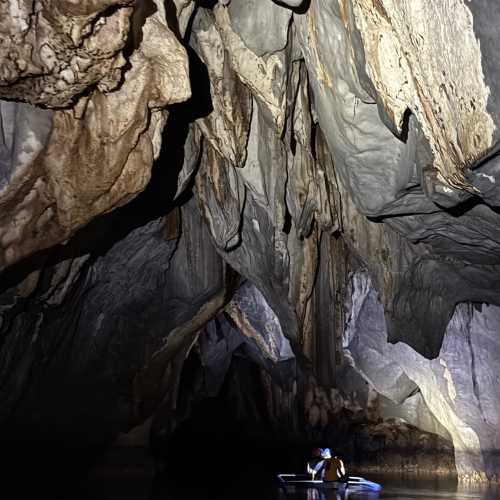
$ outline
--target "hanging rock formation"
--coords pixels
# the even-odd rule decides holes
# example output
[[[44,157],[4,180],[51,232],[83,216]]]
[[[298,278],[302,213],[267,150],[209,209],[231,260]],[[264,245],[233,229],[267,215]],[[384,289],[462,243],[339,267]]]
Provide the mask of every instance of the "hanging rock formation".
[[[322,439],[346,413],[362,415],[373,424],[388,417],[404,419],[405,432],[417,436],[417,428],[452,441],[460,478],[499,480],[497,421],[500,415],[497,386],[498,314],[500,303],[500,165],[498,161],[500,113],[499,42],[496,33],[500,10],[488,1],[366,0],[226,0],[221,2],[104,0],[90,2],[8,0],[0,4],[0,286],[0,372],[1,416],[8,429],[60,432],[92,421],[96,442],[152,418],[152,433],[161,439],[189,414],[192,402],[219,391],[234,354],[258,365],[271,419],[293,434]],[[184,362],[195,350],[209,383],[180,394]]]
[[[1,173],[2,177],[0,236],[0,264],[2,268],[38,251],[63,241],[96,216],[126,203],[148,184],[152,164],[160,151],[162,130],[168,115],[164,109],[168,104],[186,100],[191,93],[185,50],[168,27],[163,7],[150,4],[151,9],[139,8],[130,21],[134,10],[124,2],[98,2],[80,10],[69,2],[13,2],[3,3],[6,39],[16,45],[16,50],[5,47],[0,96],[53,108],[67,107],[52,112],[22,104],[2,102],[0,110],[2,133]],[[131,53],[127,61],[123,52]]]

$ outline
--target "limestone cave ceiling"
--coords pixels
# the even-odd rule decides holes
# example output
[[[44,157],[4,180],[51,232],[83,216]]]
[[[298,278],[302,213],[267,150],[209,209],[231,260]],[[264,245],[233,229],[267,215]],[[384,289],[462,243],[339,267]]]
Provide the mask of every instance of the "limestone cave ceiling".
[[[384,347],[383,358],[426,361],[429,372],[442,366],[430,360],[438,356],[459,303],[500,305],[500,131],[500,68],[498,64],[500,7],[486,0],[313,0],[135,1],[6,0],[0,5],[0,260],[2,272],[0,374],[3,418],[30,414],[32,419],[51,414],[54,382],[63,372],[72,380],[99,383],[82,375],[90,366],[107,388],[95,407],[112,406],[106,395],[120,392],[109,421],[139,421],[152,412],[151,401],[161,401],[166,412],[171,406],[162,389],[178,380],[183,358],[196,342],[203,360],[218,355],[199,340],[200,331],[224,331],[222,309],[229,324],[253,340],[247,354],[259,344],[266,359],[287,361],[286,349],[271,339],[288,339],[296,355],[306,355],[319,382],[331,382],[336,349],[341,345],[354,273],[368,273],[385,315],[388,342],[410,345],[412,356]],[[480,436],[464,438],[464,408],[447,432],[465,448],[481,448],[492,435],[482,429],[479,415],[466,424]],[[261,340],[250,302],[267,306],[277,317],[263,324],[270,338]],[[378,391],[396,400],[410,396],[420,376],[404,373],[403,395],[383,387]],[[352,349],[351,362],[374,386],[380,385]],[[67,384],[59,384],[60,397],[89,408]],[[39,397],[49,402],[38,414],[30,413]],[[481,457],[463,472],[486,470]]]

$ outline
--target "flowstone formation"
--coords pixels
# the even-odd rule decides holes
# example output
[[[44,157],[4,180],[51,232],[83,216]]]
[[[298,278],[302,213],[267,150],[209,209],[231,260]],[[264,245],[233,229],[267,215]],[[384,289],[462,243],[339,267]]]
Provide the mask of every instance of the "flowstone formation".
[[[193,402],[218,392],[235,356],[259,366],[270,421],[287,436],[308,436],[309,440],[338,439],[332,429],[359,416],[371,425],[365,442],[398,428],[409,437],[408,448],[453,446],[457,472],[462,479],[493,480],[500,478],[498,423],[498,307],[500,303],[500,205],[498,36],[499,9],[490,2],[457,0],[293,0],[168,1],[99,0],[81,6],[69,1],[9,0],[0,4],[0,257],[1,277],[0,412],[6,427],[24,434],[79,432],[91,423],[96,443],[150,419],[152,435],[161,440],[189,415]],[[182,383],[184,361],[196,352],[205,382]],[[242,396],[238,408],[252,408],[248,397]]]

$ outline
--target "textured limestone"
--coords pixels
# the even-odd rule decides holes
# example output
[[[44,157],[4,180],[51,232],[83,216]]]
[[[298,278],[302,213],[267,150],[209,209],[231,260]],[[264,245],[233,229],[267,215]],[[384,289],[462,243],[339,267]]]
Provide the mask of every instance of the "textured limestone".
[[[287,48],[277,54],[289,64],[284,116],[290,116],[294,129],[288,128],[280,148],[268,146],[280,143],[274,135],[281,130],[275,119],[276,130],[268,129],[264,121],[270,109],[262,104],[263,85],[242,75],[261,53],[257,48],[245,59],[240,54],[249,54],[241,44],[248,27],[235,24],[234,20],[244,16],[246,7],[237,2],[215,8],[216,24],[222,36],[217,39],[219,57],[214,55],[211,64],[222,66],[228,58],[237,75],[255,96],[248,143],[238,156],[248,158],[238,176],[245,181],[248,203],[256,202],[270,214],[276,228],[285,227],[280,190],[272,197],[275,171],[279,177],[285,170],[278,165],[286,162],[286,210],[292,218],[292,231],[305,240],[315,226],[324,231],[341,230],[349,246],[369,269],[374,277],[388,315],[391,341],[403,340],[430,357],[437,356],[445,329],[457,300],[485,300],[498,303],[499,297],[493,282],[498,274],[498,212],[487,205],[471,201],[469,193],[448,187],[436,169],[436,145],[428,138],[429,127],[426,116],[406,113],[407,105],[400,110],[400,131],[385,104],[389,90],[375,82],[376,54],[367,49],[372,31],[363,32],[363,13],[373,17],[369,2],[330,2],[312,1],[306,13],[294,13]],[[237,249],[239,230],[245,230],[240,194],[227,200],[227,209],[204,206],[220,248]],[[227,127],[239,115],[234,103],[220,109],[221,91],[231,83],[220,83],[220,70],[217,79],[219,89],[212,84],[214,110],[207,120],[226,124],[221,137],[205,127],[204,134],[218,152],[233,163],[235,141]],[[477,88],[478,110],[484,105],[487,91],[474,74],[467,85],[448,97],[445,123],[458,127],[468,138],[477,122],[471,117],[462,94]],[[475,171],[459,170],[492,201],[496,195],[496,168],[493,159]],[[428,10],[412,10],[405,4],[397,8],[397,20],[406,19],[420,29],[430,14]],[[465,55],[479,64],[476,42],[469,28],[460,39]],[[204,176],[199,185],[231,179],[228,184],[235,194],[236,181],[225,170],[217,177],[217,163],[210,159],[211,171],[209,182]],[[404,67],[424,65],[418,57],[435,57],[432,52],[417,53],[404,56],[413,60]],[[242,274],[254,277],[261,272],[249,262]],[[395,45],[398,27],[385,26]],[[433,67],[419,70],[423,79],[431,79]],[[297,45],[301,50],[305,65],[295,63]],[[428,40],[438,37],[435,26],[429,25]],[[450,77],[456,81],[463,66],[456,65]],[[451,28],[439,42],[443,44],[454,36]],[[268,66],[261,65],[264,76],[274,53],[264,58]],[[311,328],[306,320],[301,337],[306,338]],[[450,117],[453,109],[460,109],[455,125]],[[439,6],[435,18],[444,18],[445,11]],[[229,82],[235,77],[228,72],[222,81]],[[204,196],[201,204],[210,206],[210,197]],[[227,192],[220,186],[212,186],[214,192]],[[453,135],[453,130],[444,127],[443,134]],[[452,55],[457,59],[461,54],[454,48]],[[266,133],[266,145],[258,139]],[[224,144],[230,145],[231,150],[224,152]],[[436,134],[432,140],[444,142]],[[464,288],[463,281],[474,284]],[[193,44],[204,58],[202,49]],[[233,133],[241,128],[238,121]],[[232,113],[227,121],[225,111]],[[236,265],[232,256],[226,257]]]
[[[421,4],[390,3],[394,11],[389,23],[376,7],[383,4],[372,2],[323,2],[313,0],[306,14],[294,14],[294,23],[308,72],[314,105],[313,109],[334,162],[337,185],[341,192],[344,236],[373,274],[388,316],[391,341],[403,340],[429,356],[437,356],[445,328],[457,300],[475,300],[480,289],[484,299],[498,304],[497,289],[485,275],[498,276],[498,211],[463,191],[449,187],[437,173],[433,149],[442,136],[437,133],[429,140],[425,120],[417,113],[405,117],[403,130],[400,134],[386,109],[387,93],[399,87],[386,68],[386,87],[378,86],[379,52],[368,51],[368,40],[378,44],[375,34],[362,23],[363,14],[383,24],[385,40],[398,45],[397,30],[390,23],[407,21],[413,30],[424,29],[430,8],[441,24],[448,22],[443,9],[448,9],[451,3],[417,9]],[[477,145],[473,162],[466,162],[469,167],[492,146],[493,112],[484,108],[488,91],[480,70],[462,75],[469,66],[456,63],[450,78],[467,83],[463,86],[453,83],[457,91],[446,97],[446,106],[432,105],[435,113],[446,113],[442,133],[451,134],[456,143],[458,136],[474,137],[474,126],[486,126],[489,132],[480,137],[488,143]],[[493,156],[471,172],[456,162],[459,177],[478,187],[487,200],[496,200],[495,161]],[[451,51],[452,57],[471,57],[481,66],[481,60],[465,5],[460,6],[466,28]],[[420,52],[408,44],[403,46],[412,62],[408,68],[431,80],[439,63],[420,70],[421,57],[437,58],[442,52]],[[452,37],[453,26],[441,35],[430,21],[427,43],[437,37],[435,47]],[[483,118],[473,119],[470,104],[461,93],[474,93],[476,88],[477,110]],[[484,78],[491,82],[492,64],[484,69]],[[472,288],[455,284],[465,279],[473,283]],[[389,57],[381,62],[388,65],[395,61]],[[451,153],[445,162],[451,167]],[[362,214],[374,217],[370,222]],[[433,94],[435,86],[425,91]],[[491,44],[483,33],[484,43]],[[405,285],[410,278],[413,286]]]
[[[356,23],[363,40],[368,73],[396,129],[401,133],[405,114],[409,110],[416,116],[431,147],[434,157],[433,165],[438,171],[439,178],[450,186],[459,189],[468,185],[463,171],[486,153],[492,145],[494,122],[486,108],[490,91],[485,82],[479,41],[474,34],[472,13],[462,0],[428,3],[424,1],[373,1],[353,0]]]
[[[204,396],[216,396],[227,374],[233,356],[237,353],[239,357],[244,357],[260,366],[270,373],[276,383],[290,384],[288,377],[293,374],[295,360],[290,344],[284,335],[277,317],[256,287],[249,282],[245,282],[237,291],[222,313],[217,316],[215,320],[208,323],[198,337],[198,342],[201,365],[204,372],[205,385],[203,389]]]
[[[294,358],[294,355],[288,340],[284,336],[279,320],[274,312],[268,305],[263,296],[255,286],[247,283],[241,287],[235,294],[233,298],[225,308],[225,310],[234,322],[239,331],[248,338],[250,343],[254,346],[254,350],[256,354],[269,359],[274,364]]]
[[[413,178],[413,164],[410,150],[386,128],[381,125],[376,105],[361,84],[356,69],[356,54],[352,49],[349,30],[344,26],[337,2],[328,2],[325,6],[317,0],[313,0],[306,15],[296,16],[297,35],[301,47],[314,97],[314,108],[334,161],[340,179],[362,213],[373,215],[380,213],[386,205],[395,199],[398,192],[405,188]],[[384,189],[373,189],[383,185]],[[338,57],[329,57],[334,53]]]
[[[0,128],[1,132],[0,155],[0,193],[4,193],[8,186],[20,182],[22,177],[26,175],[26,171],[29,166],[46,145],[52,128],[52,112],[47,110],[39,109],[28,105],[1,101],[0,106]]]
[[[433,416],[423,398],[421,393],[417,388],[414,395],[407,397],[403,403],[395,405],[393,400],[388,398],[379,397],[379,410],[385,419],[393,418],[408,423],[424,431],[441,436],[451,443],[450,435],[444,426]]]
[[[7,115],[2,121],[5,139],[2,146],[2,157],[12,155],[13,143],[25,153],[12,158],[10,168],[23,173],[23,178],[13,177],[9,186],[4,188],[0,202],[3,208],[0,218],[0,267],[5,267],[32,253],[64,240],[72,233],[98,215],[124,204],[144,188],[149,180],[151,165],[160,152],[161,134],[167,116],[162,108],[168,104],[181,101],[190,96],[186,53],[167,26],[164,14],[159,11],[143,20],[141,45],[130,57],[130,66],[118,90],[105,94],[99,89],[80,99],[74,109],[57,111],[50,116],[47,112],[17,104],[14,112],[11,104],[1,104]],[[13,125],[5,122],[12,116],[20,117],[16,134],[8,131]],[[33,119],[22,119],[23,114]]]
[[[217,246],[223,249],[230,249],[236,247],[241,241],[240,227],[241,223],[240,219],[245,203],[245,186],[231,165],[222,158],[212,148],[207,148],[204,157],[202,157],[200,174],[196,179],[197,194],[204,211],[205,218],[209,226]]]
[[[412,331],[404,332],[400,325],[420,314],[407,309],[410,302],[431,303],[442,286],[433,287],[430,269],[444,278],[450,269],[456,274],[464,261],[467,265],[465,275],[475,283],[472,291],[462,295],[460,300],[499,299],[484,276],[498,264],[498,214],[485,204],[471,204],[458,218],[434,203],[451,208],[470,194],[449,188],[436,174],[436,143],[444,140],[431,132],[427,115],[420,115],[407,103],[394,111],[391,125],[389,104],[396,106],[402,95],[394,90],[404,79],[390,80],[392,68],[393,57],[380,60],[374,28],[382,35],[385,54],[409,46],[403,67],[418,70],[417,86],[427,89],[426,100],[433,99],[436,64],[424,68],[423,60],[436,60],[428,42],[438,38],[434,24],[425,22],[431,14],[427,7],[390,4],[378,10],[370,2],[312,3],[306,12],[292,11],[271,2],[259,3],[264,21],[278,23],[268,36],[257,36],[259,26],[247,23],[249,3],[236,2],[210,10],[199,9],[190,43],[208,67],[212,112],[196,121],[217,155],[205,150],[202,163],[211,164],[209,182],[217,196],[206,195],[205,211],[216,213],[217,198],[235,201],[220,209],[213,227],[220,248],[232,248],[239,243],[245,195],[239,178],[254,200],[269,213],[276,228],[284,227],[287,210],[290,214],[296,235],[307,239],[311,249],[317,245],[306,238],[316,223],[320,230],[334,231],[340,228],[338,215],[343,205],[346,238],[371,270],[391,319],[390,340],[403,339],[431,357],[436,354],[455,299],[451,285],[441,308],[426,316],[426,322],[412,321]],[[152,161],[159,149],[159,136],[165,117],[155,109],[151,119],[147,110],[188,97],[187,80],[177,77],[187,75],[185,56],[162,19],[171,16],[160,7],[154,16],[145,6],[135,11],[130,38],[139,47],[131,54],[131,65],[119,90],[106,94],[97,91],[73,109],[53,115],[51,141],[47,143],[48,123],[39,143],[46,145],[39,173],[30,167],[31,177],[24,177],[22,188],[11,182],[9,198],[3,201],[6,213],[21,213],[4,221],[3,239],[5,265],[62,239],[96,215],[126,202],[147,183],[149,170],[141,168]],[[478,69],[461,89],[455,83],[464,65],[455,64],[448,81],[457,91],[446,97],[444,134],[453,135],[450,116],[456,110],[458,133],[473,137],[469,122],[484,124],[488,119],[473,121],[463,95],[477,92],[476,108],[483,116],[487,89],[482,85],[481,74],[491,83],[491,64],[482,68],[467,6],[456,4],[464,30],[460,36],[450,28],[438,41],[443,46],[456,35],[463,54]],[[497,203],[495,158],[464,175],[489,203]],[[178,194],[186,187],[198,163],[201,140],[191,131],[184,169],[178,181]],[[149,95],[146,109],[133,84],[156,82],[163,96]],[[401,39],[419,32],[427,25],[425,50],[420,54]],[[193,2],[176,2],[179,33],[184,33]],[[272,176],[284,173],[286,210],[279,190],[274,192]],[[422,283],[414,293],[405,292],[400,273],[407,273],[414,283]],[[115,108],[124,110],[123,129],[106,118]],[[230,167],[219,171],[219,156],[243,170],[235,175]],[[384,220],[383,229],[362,220],[365,213]],[[279,144],[273,136],[281,133],[287,124],[283,149],[262,143]],[[444,18],[452,3],[445,3],[434,12],[436,19]],[[166,40],[162,47],[170,55],[159,64],[160,45],[152,40]],[[149,77],[140,62],[152,61],[155,73]],[[414,114],[397,131],[408,106]],[[108,135],[112,147],[93,147]],[[413,29],[408,35],[400,33],[404,19]],[[268,130],[265,120],[271,116],[276,131]],[[82,191],[82,185],[99,183],[99,187]],[[391,234],[383,246],[377,235]],[[452,49],[450,62],[460,56],[460,51]],[[403,96],[415,105],[415,92]],[[483,153],[464,151],[463,159]],[[384,228],[389,224],[403,239]],[[257,147],[263,132],[269,137]],[[361,233],[368,230],[374,237],[365,238]],[[441,261],[452,256],[456,264]],[[406,246],[405,239],[417,244],[413,247]],[[487,35],[476,29],[481,41]],[[302,55],[305,65],[295,62]],[[375,258],[373,247],[383,260]],[[335,168],[329,162],[331,152]]]
[[[199,165],[200,156],[202,151],[202,144],[201,133],[198,127],[192,124],[190,125],[186,140],[184,147],[184,156],[182,165],[177,178],[177,187],[175,195],[176,198],[186,190]]]
[[[122,52],[128,37],[133,2],[129,0],[100,0],[81,5],[68,1],[44,1],[8,0],[0,5],[0,32],[3,42],[0,48],[2,67],[0,74],[0,98],[20,100],[34,104],[41,104],[51,107],[63,107],[72,103],[74,98],[93,86],[104,92],[118,88],[122,75],[122,69],[126,62]]]
[[[16,261],[20,256],[50,245],[61,237],[61,232],[54,218],[53,200],[50,200],[48,193],[49,189],[47,180],[43,174],[44,170],[39,161],[39,157],[49,141],[53,125],[53,114],[49,111],[41,110],[25,104],[1,102],[0,106],[2,118],[2,138],[1,149],[3,182],[0,202],[2,209],[0,216],[0,267],[2,268]]]
[[[197,120],[197,124],[205,137],[216,151],[233,165],[240,167],[244,164],[247,152],[247,145],[252,109],[252,99],[249,91],[236,76],[231,67],[220,35],[216,28],[212,14],[200,8],[193,23],[194,33],[190,43],[207,67],[210,84],[210,90],[212,110],[210,114]]]
[[[59,121],[44,159],[51,176],[57,179],[54,183],[54,195],[58,202],[58,216],[63,227],[77,227],[89,220],[92,216],[124,203],[134,194],[142,190],[149,180],[149,167],[159,154],[161,142],[161,133],[166,117],[160,109],[168,104],[181,101],[190,96],[185,53],[158,13],[157,14],[148,18],[142,29],[144,38],[141,47],[131,57],[131,66],[119,91],[108,94],[97,93],[86,103],[82,103],[85,108],[82,118],[75,120],[66,112],[56,115]],[[99,186],[98,190],[82,193],[80,187],[84,181]],[[74,164],[69,166],[54,158],[73,158]],[[79,167],[78,158],[86,165],[85,170]],[[114,115],[118,108],[120,115]]]
[[[234,269],[254,283],[264,295],[267,301],[280,318],[283,327],[289,337],[296,338],[300,330],[298,325],[303,323],[312,289],[317,258],[317,232],[313,231],[311,237],[302,240],[297,237],[297,230],[292,220],[289,235],[284,230],[286,209],[285,205],[286,159],[290,153],[258,108],[254,106],[246,163],[243,168],[235,168],[222,161],[210,160],[201,164],[201,175],[197,179],[197,194],[205,218],[221,254]],[[225,186],[213,182],[217,177],[224,176],[229,180]],[[214,153],[207,152],[208,158],[214,158]],[[203,175],[206,167],[210,175]]]
[[[285,117],[285,87],[287,72],[284,53],[270,54],[267,58],[260,57],[249,49],[232,25],[227,9],[221,6],[215,6],[214,11],[217,26],[225,47],[228,51],[230,64],[240,79],[251,91],[269,113],[273,123],[280,132],[283,128]]]
[[[288,29],[292,14],[291,11],[278,4],[271,1],[247,0],[232,0],[227,9],[231,22],[232,29],[240,36],[244,44],[255,54],[260,57],[283,50],[287,44],[288,38]],[[256,33],[266,33],[266,36],[255,36]]]
[[[179,33],[184,36],[188,25],[195,8],[195,2],[192,0],[173,0],[176,7],[176,15],[178,22]]]

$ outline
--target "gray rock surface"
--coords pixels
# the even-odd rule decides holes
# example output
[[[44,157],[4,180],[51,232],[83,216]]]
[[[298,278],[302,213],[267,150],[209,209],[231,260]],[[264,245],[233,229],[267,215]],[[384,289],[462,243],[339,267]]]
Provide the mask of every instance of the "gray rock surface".
[[[15,182],[16,178],[22,176],[22,167],[28,167],[46,145],[48,141],[52,126],[52,115],[51,111],[33,107],[27,104],[1,101],[0,106],[0,129],[1,133],[0,154],[0,193],[8,185]]]
[[[469,305],[459,305],[449,323],[439,357],[429,361],[401,342],[395,345],[388,344],[383,309],[368,276],[361,272],[352,277],[352,299],[344,344],[350,363],[373,385],[376,390],[394,402],[401,403],[401,385],[391,383],[400,378],[413,382],[419,389],[422,397],[431,414],[450,435],[454,444],[456,465],[459,476],[464,479],[480,480],[484,479],[497,480],[499,473],[497,457],[498,443],[497,420],[500,413],[498,353],[499,345],[498,333],[500,312],[497,306],[483,306],[480,311]],[[380,376],[380,367],[391,367],[390,377]]]
[[[287,44],[289,23],[292,15],[291,11],[271,1],[251,0],[231,0],[228,9],[232,28],[241,38],[247,47],[257,55],[262,56],[283,50]],[[266,33],[266,36],[256,36],[257,33]]]

